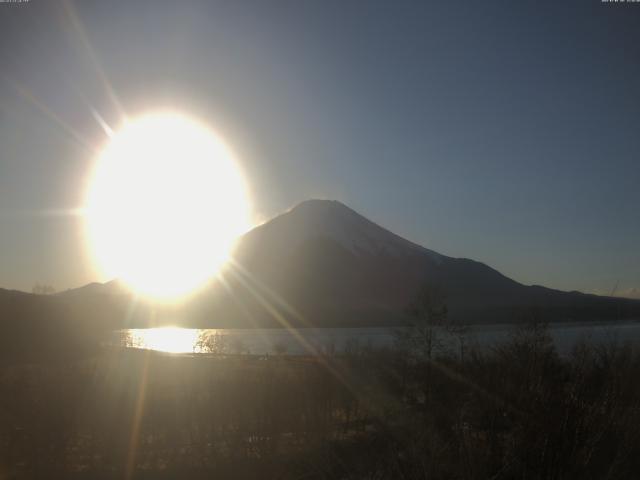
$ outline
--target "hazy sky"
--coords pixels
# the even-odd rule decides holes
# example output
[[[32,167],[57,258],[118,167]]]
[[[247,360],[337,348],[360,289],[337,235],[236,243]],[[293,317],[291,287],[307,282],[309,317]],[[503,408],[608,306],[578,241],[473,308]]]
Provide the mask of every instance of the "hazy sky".
[[[167,106],[201,118],[222,135],[237,153],[250,188],[257,220],[268,218],[309,197],[337,198],[388,229],[439,252],[483,261],[518,281],[565,289],[609,292],[618,280],[623,291],[640,285],[640,4],[602,4],[600,0],[512,2],[504,1],[456,2],[339,0],[170,2],[156,1],[81,1],[67,4],[33,0],[20,4],[0,3],[0,287],[30,290],[37,281],[53,284],[59,290],[98,280],[82,238],[82,219],[64,212],[80,205],[96,149],[107,140],[92,110],[116,127],[119,119],[113,96],[130,116]]]

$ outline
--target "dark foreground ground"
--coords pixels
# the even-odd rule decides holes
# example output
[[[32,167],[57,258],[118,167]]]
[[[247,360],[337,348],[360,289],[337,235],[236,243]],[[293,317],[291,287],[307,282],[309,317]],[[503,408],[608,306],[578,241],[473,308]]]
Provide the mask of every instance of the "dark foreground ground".
[[[557,356],[544,325],[531,325],[522,329],[507,343],[484,353],[457,351],[446,357],[429,358],[434,337],[414,337],[411,350],[372,351],[355,346],[343,356],[309,358],[273,357],[178,357],[139,351],[110,350],[91,356],[6,365],[0,371],[0,478],[141,479],[229,478],[234,479],[379,479],[638,478],[640,471],[640,356],[624,345],[580,346],[568,357]]]

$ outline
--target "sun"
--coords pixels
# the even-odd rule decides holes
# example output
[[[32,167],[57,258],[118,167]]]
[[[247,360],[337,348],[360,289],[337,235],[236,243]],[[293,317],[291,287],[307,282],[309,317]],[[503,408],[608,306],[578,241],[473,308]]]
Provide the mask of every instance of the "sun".
[[[159,113],[145,115],[127,122],[115,133],[98,157],[91,175],[85,201],[85,214],[88,243],[98,266],[105,276],[119,279],[139,293],[159,299],[176,299],[200,287],[216,274],[228,258],[234,242],[249,226],[249,206],[244,181],[231,151],[219,137],[205,126],[185,116],[172,113]]]

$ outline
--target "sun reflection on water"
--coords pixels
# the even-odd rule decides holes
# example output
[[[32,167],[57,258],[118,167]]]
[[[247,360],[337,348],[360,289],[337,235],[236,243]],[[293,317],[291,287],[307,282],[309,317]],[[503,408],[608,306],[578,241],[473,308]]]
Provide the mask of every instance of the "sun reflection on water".
[[[181,328],[175,327],[164,327],[160,328],[136,329],[128,330],[127,346],[135,348],[146,349],[170,353],[192,353],[196,351],[200,335],[200,331],[196,329]]]

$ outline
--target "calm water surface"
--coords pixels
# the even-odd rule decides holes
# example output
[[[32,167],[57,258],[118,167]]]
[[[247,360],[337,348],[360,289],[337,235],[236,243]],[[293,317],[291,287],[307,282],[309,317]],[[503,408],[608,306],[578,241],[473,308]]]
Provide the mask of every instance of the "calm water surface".
[[[168,328],[134,329],[119,331],[117,342],[128,347],[141,348],[174,353],[201,353],[210,352],[232,354],[252,354],[257,355],[278,354],[299,355],[323,353],[328,354],[335,354],[359,348],[381,348],[394,346],[396,329],[390,328],[308,328],[292,330],[279,329],[192,329],[166,327]],[[640,345],[640,322],[616,322],[604,324],[585,323],[557,324],[551,326],[551,335],[560,353],[568,353],[576,343],[583,340],[595,343],[617,342]],[[465,337],[470,347],[487,348],[509,339],[516,327],[508,324],[473,326]],[[440,336],[446,342],[446,333]]]

